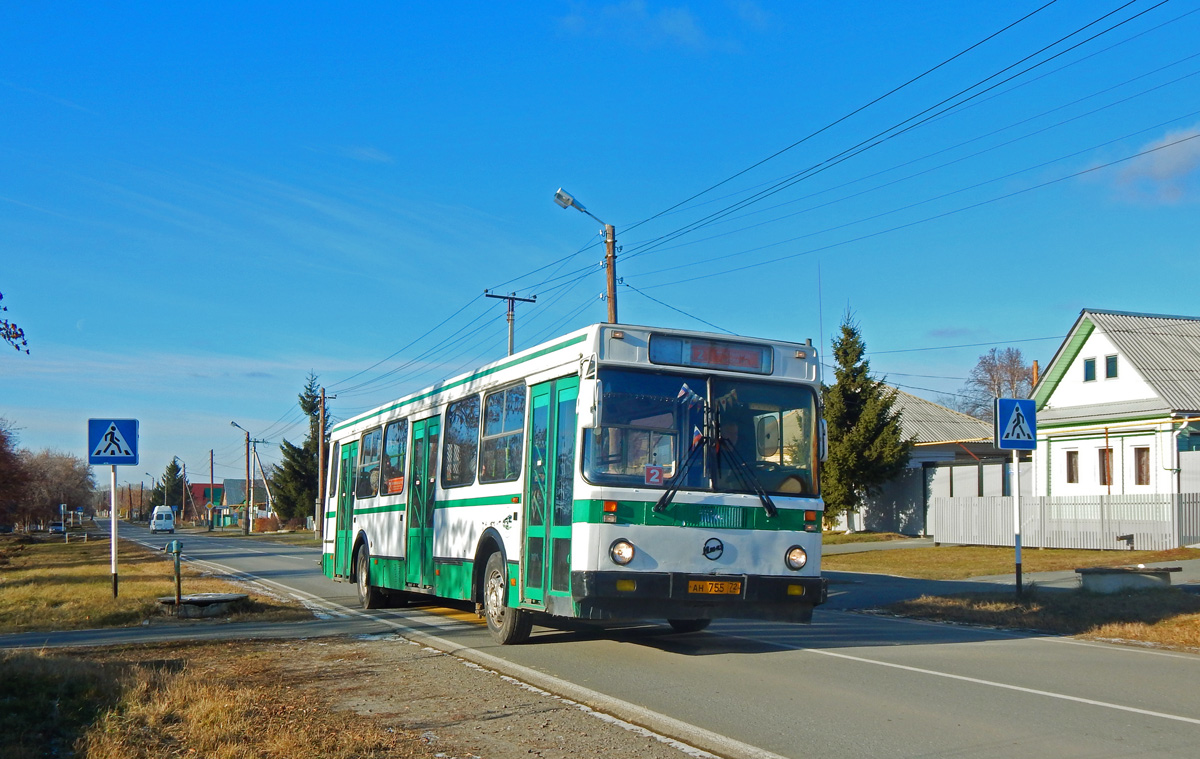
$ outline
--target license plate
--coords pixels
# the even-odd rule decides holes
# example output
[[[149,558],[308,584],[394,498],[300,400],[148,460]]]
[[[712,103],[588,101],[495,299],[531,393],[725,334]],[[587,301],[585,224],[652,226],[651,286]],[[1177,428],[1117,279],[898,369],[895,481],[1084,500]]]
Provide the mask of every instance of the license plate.
[[[688,586],[688,593],[705,594],[730,594],[735,595],[740,594],[741,588],[741,581],[735,581],[690,580]]]

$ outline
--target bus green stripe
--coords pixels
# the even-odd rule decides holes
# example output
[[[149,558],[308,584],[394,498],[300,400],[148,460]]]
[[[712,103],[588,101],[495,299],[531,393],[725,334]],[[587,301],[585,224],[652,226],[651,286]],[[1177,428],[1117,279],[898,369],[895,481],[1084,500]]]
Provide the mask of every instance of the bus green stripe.
[[[503,505],[520,506],[520,496],[516,493],[503,495],[449,500],[440,501],[436,502],[436,508],[452,508],[474,506],[497,505]]]
[[[378,416],[431,397],[487,376],[507,369],[533,359],[538,358],[586,340],[589,335],[585,333],[520,358],[505,362],[494,367],[474,373],[454,382],[441,385],[429,391],[376,411],[361,415],[332,428],[331,432],[335,433],[371,417]]]

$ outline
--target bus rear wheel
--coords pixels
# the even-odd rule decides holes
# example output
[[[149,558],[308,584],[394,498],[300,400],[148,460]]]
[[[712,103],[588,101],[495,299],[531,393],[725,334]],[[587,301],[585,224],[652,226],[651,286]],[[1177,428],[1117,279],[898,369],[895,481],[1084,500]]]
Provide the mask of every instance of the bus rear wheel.
[[[508,587],[506,570],[502,554],[495,552],[488,557],[483,580],[483,595],[485,616],[490,635],[501,645],[517,644],[526,641],[531,634],[532,622],[528,612],[507,606],[507,597]]]
[[[370,576],[369,572],[370,562],[369,550],[365,542],[357,551],[356,572],[356,582],[360,604],[365,609],[377,609],[385,607],[385,601],[381,589],[370,584]]]
[[[692,633],[701,631],[707,628],[711,624],[711,619],[667,619],[668,623],[676,633]]]

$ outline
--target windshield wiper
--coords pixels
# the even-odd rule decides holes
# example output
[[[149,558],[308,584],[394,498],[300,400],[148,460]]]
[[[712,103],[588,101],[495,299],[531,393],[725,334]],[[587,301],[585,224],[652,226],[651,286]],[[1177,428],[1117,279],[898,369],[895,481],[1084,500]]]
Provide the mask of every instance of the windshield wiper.
[[[760,500],[768,518],[774,518],[777,514],[777,509],[771,498],[766,492],[754,471],[741,456],[728,438],[721,437],[717,446],[718,472],[719,476],[719,462],[722,454],[727,454],[732,463],[731,470],[744,489],[753,491]]]
[[[661,513],[669,506],[680,489],[682,484],[687,480],[687,475],[699,452],[703,450],[710,439],[708,436],[702,436],[695,440],[691,451],[676,476],[672,478],[672,484],[664,492],[652,509],[655,513]]]

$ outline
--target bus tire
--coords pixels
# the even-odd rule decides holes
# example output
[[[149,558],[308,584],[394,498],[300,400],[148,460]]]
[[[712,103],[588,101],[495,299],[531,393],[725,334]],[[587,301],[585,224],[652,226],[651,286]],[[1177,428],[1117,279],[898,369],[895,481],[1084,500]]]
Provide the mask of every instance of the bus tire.
[[[382,590],[369,584],[369,574],[370,558],[368,546],[364,543],[357,552],[356,565],[356,585],[361,606],[365,609],[379,609],[385,605]]]
[[[493,552],[487,559],[483,580],[483,595],[485,616],[490,635],[501,645],[517,644],[529,639],[532,627],[532,621],[528,612],[507,606],[508,583],[506,569],[503,557],[500,552]]]
[[[667,619],[668,623],[676,633],[692,633],[701,631],[707,628],[711,624],[711,619]]]

